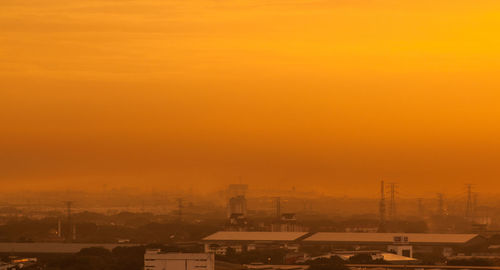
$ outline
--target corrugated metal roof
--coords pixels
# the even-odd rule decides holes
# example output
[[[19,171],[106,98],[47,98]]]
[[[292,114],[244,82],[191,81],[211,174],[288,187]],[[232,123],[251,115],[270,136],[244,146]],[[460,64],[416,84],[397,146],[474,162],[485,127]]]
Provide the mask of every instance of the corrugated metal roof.
[[[314,242],[312,241],[321,242],[371,242],[392,243],[395,236],[407,236],[409,243],[450,243],[459,244],[468,242],[479,235],[475,234],[436,234],[414,233],[346,233],[324,232],[319,232],[303,240],[306,242]]]
[[[301,237],[305,236],[308,232],[238,232],[224,231],[220,231],[215,233],[204,238],[203,240],[222,241],[292,241],[296,240]]]

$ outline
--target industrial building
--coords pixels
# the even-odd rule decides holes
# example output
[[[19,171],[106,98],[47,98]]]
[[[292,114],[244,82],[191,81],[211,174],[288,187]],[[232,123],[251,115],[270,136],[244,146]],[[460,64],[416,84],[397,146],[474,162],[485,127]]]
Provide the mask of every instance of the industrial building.
[[[437,234],[415,233],[346,233],[324,232],[318,232],[303,240],[300,244],[307,245],[311,245],[335,248],[375,248],[388,251],[403,256],[412,257],[414,253],[426,253],[439,252],[446,256],[450,255],[458,249],[486,244],[487,240],[483,237],[477,234]]]
[[[212,252],[221,255],[225,255],[230,247],[232,249],[238,253],[244,251],[266,248],[284,248],[292,250],[298,250],[299,246],[299,241],[310,234],[306,232],[242,232],[220,231],[208,236],[203,239],[205,250],[205,252]]]
[[[457,250],[469,247],[475,247],[487,244],[487,240],[483,237],[477,234],[436,234],[414,233],[355,233],[319,232],[315,233],[299,232],[228,232],[224,231],[215,233],[204,238],[205,252],[214,252],[221,255],[225,254],[228,248],[233,248],[235,252],[239,252],[261,248],[285,248],[293,250],[298,250],[300,246],[327,248],[333,250],[337,249],[352,250],[372,249],[388,251],[401,256],[412,257],[414,253],[432,253],[437,252],[441,253],[445,256],[449,256],[457,252]]]
[[[163,253],[158,249],[150,249],[145,252],[144,258],[144,269],[147,270],[215,270],[215,259],[213,253]]]
[[[319,232],[314,234],[303,240],[303,242],[310,243],[314,242],[317,243],[340,244],[356,244],[360,245],[375,244],[392,244],[396,237],[402,236],[407,237],[408,242],[420,245],[457,245],[472,244],[485,239],[477,234],[439,234],[417,233],[360,233],[328,232]]]

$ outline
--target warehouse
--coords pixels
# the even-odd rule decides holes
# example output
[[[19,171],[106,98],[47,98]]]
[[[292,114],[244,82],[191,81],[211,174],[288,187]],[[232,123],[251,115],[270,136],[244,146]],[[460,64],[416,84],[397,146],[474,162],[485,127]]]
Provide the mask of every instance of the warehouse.
[[[144,258],[144,270],[163,270],[167,269],[172,270],[215,270],[215,259],[213,253],[164,253],[159,249],[147,249]]]
[[[310,233],[304,232],[245,232],[221,231],[208,236],[203,239],[205,250],[205,252],[212,252],[221,255],[225,255],[230,248],[236,252],[248,251],[257,249],[274,248],[284,248],[297,251],[299,247],[299,241],[310,235]]]
[[[354,250],[373,249],[384,250],[401,256],[412,257],[414,253],[439,253],[445,256],[449,256],[457,253],[469,248],[479,247],[487,244],[487,240],[483,237],[477,234],[435,234],[413,233],[359,233],[325,232],[310,233],[304,232],[237,232],[221,231],[208,236],[203,239],[205,246],[205,252],[212,252],[224,256],[229,248],[237,252],[266,248],[284,248],[296,251],[302,246],[307,249]]]
[[[346,233],[324,232],[318,232],[306,238],[301,241],[302,245],[322,247],[322,248],[329,247],[332,249],[337,249],[341,248],[350,249],[376,248],[382,250],[387,250],[399,255],[410,257],[415,253],[434,253],[438,252],[446,256],[450,255],[458,250],[462,250],[468,247],[476,247],[487,244],[487,240],[483,237],[477,234],[435,234],[413,233]]]

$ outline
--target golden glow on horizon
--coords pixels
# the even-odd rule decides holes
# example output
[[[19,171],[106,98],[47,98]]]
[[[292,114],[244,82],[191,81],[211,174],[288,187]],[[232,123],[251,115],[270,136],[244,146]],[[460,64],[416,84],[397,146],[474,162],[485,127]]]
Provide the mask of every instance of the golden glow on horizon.
[[[292,0],[242,1],[86,0],[82,1],[34,0],[27,2],[5,0],[0,3],[0,117],[3,127],[0,137],[0,178],[19,184],[33,186],[49,183],[67,188],[66,178],[76,182],[82,179],[114,183],[160,185],[167,179],[182,179],[185,184],[220,186],[235,181],[240,174],[257,185],[279,186],[285,178],[291,185],[327,186],[330,192],[361,192],[355,186],[361,183],[376,187],[378,177],[392,178],[419,192],[451,183],[475,181],[488,191],[500,176],[499,160],[500,70],[500,4],[496,1],[366,1],[304,1]]]

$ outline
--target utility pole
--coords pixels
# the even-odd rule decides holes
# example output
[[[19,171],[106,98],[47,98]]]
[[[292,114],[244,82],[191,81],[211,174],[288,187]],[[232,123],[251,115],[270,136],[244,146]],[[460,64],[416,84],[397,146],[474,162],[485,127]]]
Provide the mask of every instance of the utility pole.
[[[385,195],[384,186],[384,182],[382,179],[380,188],[380,198],[379,207],[380,221],[379,230],[380,232],[384,232],[385,231],[386,215]]]
[[[439,193],[437,194],[438,198],[438,210],[437,212],[438,216],[442,217],[444,214],[444,197],[443,193]]]

